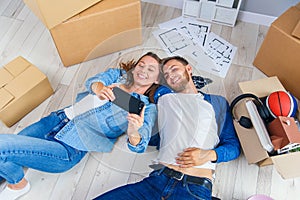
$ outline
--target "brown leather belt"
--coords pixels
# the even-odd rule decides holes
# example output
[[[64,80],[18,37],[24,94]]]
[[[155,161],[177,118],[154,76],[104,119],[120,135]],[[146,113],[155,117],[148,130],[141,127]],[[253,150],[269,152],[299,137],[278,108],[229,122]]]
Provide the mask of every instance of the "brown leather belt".
[[[185,180],[186,182],[203,186],[204,187],[205,187],[211,191],[212,189],[212,185],[211,181],[207,178],[193,176],[187,175],[181,172],[171,169],[167,167],[165,167],[162,172],[163,173],[170,178],[173,178],[179,181]]]

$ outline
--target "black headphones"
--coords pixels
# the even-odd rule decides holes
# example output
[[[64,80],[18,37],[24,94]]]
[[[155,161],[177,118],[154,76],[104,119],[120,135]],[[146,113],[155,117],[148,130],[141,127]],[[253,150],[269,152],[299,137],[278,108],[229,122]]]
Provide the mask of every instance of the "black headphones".
[[[243,99],[248,98],[252,98],[254,103],[256,106],[259,114],[263,120],[265,122],[269,122],[270,118],[270,114],[268,109],[262,102],[258,97],[253,94],[249,93],[248,93],[237,96],[234,100],[233,100],[230,106],[230,110],[233,118],[235,120],[243,127],[249,129],[253,126],[251,120],[247,117],[243,116],[242,115],[238,121],[236,118],[235,118],[233,110],[236,104]]]

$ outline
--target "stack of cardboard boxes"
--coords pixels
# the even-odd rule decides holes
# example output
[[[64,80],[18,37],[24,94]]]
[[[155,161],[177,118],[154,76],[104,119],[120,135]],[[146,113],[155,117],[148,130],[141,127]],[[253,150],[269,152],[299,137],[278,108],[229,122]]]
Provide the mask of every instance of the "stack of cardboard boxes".
[[[35,66],[22,57],[18,57],[0,69],[0,119],[5,125],[9,127],[13,125],[23,117],[46,99],[53,94],[53,90],[49,82],[47,77]]]
[[[266,74],[269,78],[239,83],[240,88],[243,93],[252,93],[259,97],[264,97],[275,91],[282,90],[286,90],[295,96],[300,100],[300,89],[299,85],[300,69],[300,2],[296,5],[291,7],[274,21],[270,27],[266,36],[253,63],[256,67]],[[300,164],[300,152],[296,152],[279,155],[270,155],[267,151],[263,149],[256,132],[255,128],[247,129],[234,122],[245,156],[249,164],[255,163],[261,166],[273,164],[279,173],[284,179],[298,177],[300,176],[300,172],[299,168]],[[249,116],[245,107],[241,106],[237,112],[242,116]]]
[[[139,0],[86,0],[82,1],[66,0],[23,0],[26,4],[41,20],[49,30],[51,34],[56,46],[61,59],[64,66],[69,66],[83,62],[101,56],[138,45],[142,43],[141,24],[141,6]]]

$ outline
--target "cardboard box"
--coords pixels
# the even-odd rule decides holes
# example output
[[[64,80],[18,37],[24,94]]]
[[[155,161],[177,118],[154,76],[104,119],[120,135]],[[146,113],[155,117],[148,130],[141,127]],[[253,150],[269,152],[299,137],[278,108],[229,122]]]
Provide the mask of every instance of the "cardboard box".
[[[141,19],[141,6],[139,0],[102,0],[102,1],[89,8],[75,16],[60,24],[51,29],[50,30],[53,39],[57,48],[62,61],[65,66],[69,66],[114,52],[141,44],[142,40]]]
[[[299,77],[300,77],[300,58],[299,54],[300,50],[300,2],[297,5],[290,8],[275,20],[270,27],[266,36],[257,54],[253,64],[255,66],[268,76],[277,76],[286,89],[299,99],[300,99]]]
[[[53,93],[53,90],[46,76],[36,67],[22,57],[18,57],[0,69],[0,119],[5,125],[9,127],[13,125],[28,113],[41,103]]]
[[[23,0],[26,5],[34,12],[36,16],[40,18],[40,19],[45,25],[48,29],[50,29],[75,15],[102,0]]]
[[[249,164],[258,164],[259,166],[263,166],[267,165],[274,164],[275,168],[284,179],[296,177],[300,177],[300,172],[299,168],[300,164],[300,152],[296,152],[292,153],[273,156],[269,156],[267,152],[262,146],[257,135],[254,128],[247,129],[239,125],[238,122],[234,121],[234,125],[238,135],[245,156]],[[242,93],[252,93],[259,97],[264,97],[268,95],[273,92],[280,90],[285,90],[277,77],[272,77],[268,78],[251,81],[238,83]],[[235,111],[236,115],[249,117],[248,113],[243,103],[235,107]]]

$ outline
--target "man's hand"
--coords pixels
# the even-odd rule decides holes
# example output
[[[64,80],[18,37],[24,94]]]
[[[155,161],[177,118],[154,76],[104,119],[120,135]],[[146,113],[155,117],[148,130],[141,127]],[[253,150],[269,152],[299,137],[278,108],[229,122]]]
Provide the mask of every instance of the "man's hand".
[[[217,158],[216,152],[213,150],[205,150],[198,148],[192,147],[190,148],[185,148],[183,152],[179,153],[177,158],[176,159],[176,163],[180,165],[180,167],[185,168],[202,165],[203,164],[209,161],[215,161]]]
[[[140,115],[129,113],[127,118],[128,120],[128,127],[127,132],[129,140],[130,143],[135,146],[140,142],[141,138],[141,137],[138,131],[139,128],[142,127],[142,126],[144,122],[144,118],[145,106],[144,106],[140,114]]]

